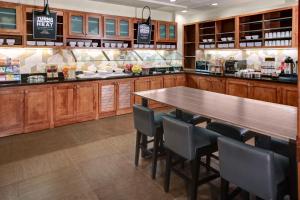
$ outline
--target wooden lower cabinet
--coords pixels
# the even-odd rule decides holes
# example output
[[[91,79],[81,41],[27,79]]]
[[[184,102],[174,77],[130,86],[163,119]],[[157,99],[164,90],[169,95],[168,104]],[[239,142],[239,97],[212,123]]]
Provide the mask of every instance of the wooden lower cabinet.
[[[175,85],[178,86],[186,86],[187,84],[186,75],[184,74],[181,74],[177,75],[173,75],[176,76]]]
[[[224,78],[215,77],[211,77],[210,80],[211,86],[210,91],[218,93],[222,93],[225,94],[226,92],[226,79]]]
[[[90,120],[97,119],[98,111],[98,83],[94,82],[83,82],[85,83],[80,83],[76,85],[76,108],[75,106],[76,114],[76,121],[80,121],[78,122]]]
[[[187,77],[187,86],[193,88],[198,89],[199,87],[199,77],[201,76],[188,74]]]
[[[156,77],[151,77],[149,80],[149,84],[150,90],[160,89],[166,87],[164,82],[164,77],[158,76]],[[163,107],[164,105],[158,102],[154,101],[149,100],[151,101],[149,101],[149,106],[150,108],[154,108]],[[168,86],[170,86],[169,84]]]
[[[124,79],[126,80],[117,80],[116,82],[117,86],[116,90],[117,94],[117,103],[116,114],[119,115],[130,113],[132,112],[132,109],[134,101],[134,94],[133,96],[134,88],[134,80],[132,79],[128,80]]]
[[[117,100],[116,89],[116,85],[115,81],[101,81],[99,84],[99,117],[102,118],[116,115],[117,103],[116,98]]]
[[[25,96],[24,94],[24,90],[19,88],[4,88],[0,90],[0,137],[8,136],[9,135],[18,134],[23,132],[24,116],[24,100]]]
[[[281,103],[281,90],[280,85],[276,84],[272,84],[258,83],[257,82],[251,83],[250,81],[249,90],[250,88],[249,97],[250,98],[263,101],[275,103]]]
[[[52,112],[52,88],[48,86],[34,86],[36,87],[31,87],[27,89],[25,89],[25,102],[24,109],[25,107],[24,124],[24,133],[51,128],[50,127]]]
[[[53,114],[54,126],[60,126],[68,124],[75,123],[76,121],[75,103],[76,99],[76,85],[74,84],[60,84],[62,85],[57,85],[53,87]]]
[[[135,90],[135,92],[145,91],[150,90],[150,78],[146,77],[148,78],[140,78],[136,79],[134,84]],[[135,98],[135,104],[137,104],[141,105],[142,103],[142,98],[138,96],[133,97]]]
[[[247,98],[249,97],[249,85],[248,81],[241,80],[235,79],[227,79],[226,86],[226,94],[240,97]]]
[[[212,90],[212,84],[210,80],[210,77],[201,76],[200,78],[199,76],[198,85],[199,83],[198,88],[202,90],[206,90],[208,91]]]
[[[284,86],[282,89],[282,103],[288,105],[297,107],[298,105],[298,90],[297,85],[293,86]]]
[[[166,88],[176,87],[176,76],[174,75],[167,75],[163,77],[163,87]]]

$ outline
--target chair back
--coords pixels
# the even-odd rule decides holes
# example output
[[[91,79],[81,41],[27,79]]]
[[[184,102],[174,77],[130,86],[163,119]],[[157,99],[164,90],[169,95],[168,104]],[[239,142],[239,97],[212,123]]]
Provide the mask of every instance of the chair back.
[[[184,122],[173,118],[168,117],[164,117],[163,120],[163,124],[165,143],[165,147],[166,147],[173,152],[189,160],[193,159],[195,155],[195,149],[192,148],[193,144],[192,145],[193,131],[193,125]]]
[[[150,136],[148,137],[153,137],[156,131],[156,127],[154,119],[154,111],[146,107],[138,105],[133,105],[133,111],[134,125],[135,129],[145,135]]]
[[[206,128],[210,130],[214,131],[220,134],[221,135],[234,139],[241,141],[242,137],[242,133],[248,131],[245,129],[241,128],[222,123],[216,122],[211,122],[213,123],[209,123]]]
[[[228,181],[245,190],[261,198],[266,199],[276,199],[277,191],[277,186],[274,179],[274,165],[274,153],[266,150],[251,146],[235,140],[224,137],[220,137],[218,140],[219,155],[220,169],[220,173],[221,177]]]

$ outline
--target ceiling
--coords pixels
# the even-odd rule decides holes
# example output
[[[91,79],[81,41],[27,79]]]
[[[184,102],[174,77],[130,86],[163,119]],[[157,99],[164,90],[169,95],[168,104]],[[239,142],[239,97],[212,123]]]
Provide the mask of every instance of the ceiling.
[[[196,11],[204,11],[215,9],[225,8],[229,6],[236,6],[241,5],[242,7],[242,4],[249,3],[255,0],[177,0],[173,3],[168,0],[91,0],[94,1],[103,2],[115,4],[122,5],[137,7],[143,7],[146,5],[150,7],[153,9],[171,12],[179,12],[177,11],[187,10],[195,12]],[[212,6],[211,4],[213,3],[217,3],[220,5],[216,6]],[[287,1],[294,1],[292,0],[284,0]]]

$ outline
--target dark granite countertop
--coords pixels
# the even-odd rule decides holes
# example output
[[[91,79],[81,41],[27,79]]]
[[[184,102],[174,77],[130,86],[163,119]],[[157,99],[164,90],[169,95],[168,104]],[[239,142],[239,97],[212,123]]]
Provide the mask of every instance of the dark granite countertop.
[[[178,72],[174,73],[157,74],[145,75],[138,75],[120,76],[116,76],[105,78],[89,78],[85,79],[79,78],[70,80],[66,80],[62,78],[61,78],[58,80],[49,80],[44,82],[34,83],[30,83],[26,81],[27,79],[22,78],[22,81],[14,82],[9,82],[5,83],[5,82],[0,83],[0,88],[6,87],[23,86],[40,85],[51,84],[68,83],[81,82],[94,81],[105,80],[124,79],[132,78],[149,77],[157,76],[168,75],[183,74],[186,72]]]
[[[293,79],[274,78],[270,77],[252,78],[237,77],[233,74],[229,74],[221,75],[222,74],[205,73],[197,72],[193,70],[186,70],[184,71],[188,74],[192,74],[206,76],[219,77],[232,78],[246,80],[264,81],[279,83],[294,84],[296,85],[297,84],[297,80]]]

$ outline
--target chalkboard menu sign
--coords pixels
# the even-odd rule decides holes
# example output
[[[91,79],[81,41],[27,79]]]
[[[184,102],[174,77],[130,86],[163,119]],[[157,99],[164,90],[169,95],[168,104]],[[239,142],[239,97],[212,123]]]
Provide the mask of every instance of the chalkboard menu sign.
[[[57,14],[55,13],[50,13],[50,15],[46,15],[39,11],[34,11],[33,14],[33,38],[36,39],[41,39],[56,40],[57,26]]]
[[[151,24],[144,23],[140,23],[138,24],[138,28],[137,43],[140,44],[150,44],[151,40]]]

